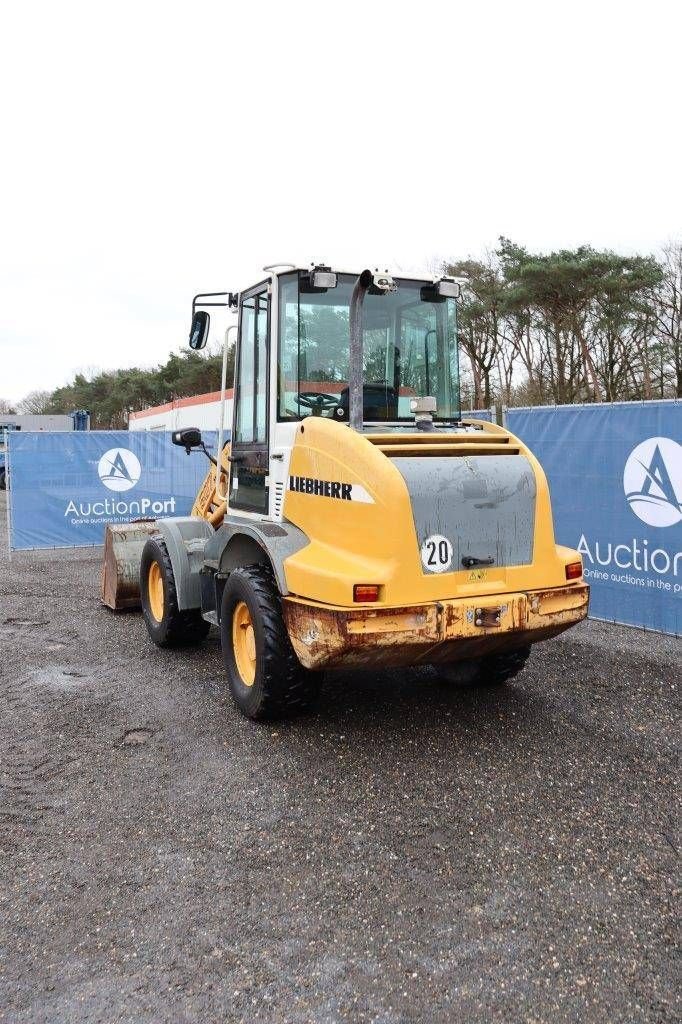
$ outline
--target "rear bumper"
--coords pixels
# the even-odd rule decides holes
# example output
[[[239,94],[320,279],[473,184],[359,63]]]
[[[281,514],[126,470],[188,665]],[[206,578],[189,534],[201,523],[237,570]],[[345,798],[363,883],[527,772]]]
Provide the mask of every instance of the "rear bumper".
[[[408,607],[386,608],[359,607],[349,608],[325,606],[291,597],[282,599],[283,612],[290,639],[300,661],[306,668],[377,667],[440,664],[511,650],[555,636],[586,617],[589,603],[589,586],[581,582],[564,587],[535,591],[455,599]]]

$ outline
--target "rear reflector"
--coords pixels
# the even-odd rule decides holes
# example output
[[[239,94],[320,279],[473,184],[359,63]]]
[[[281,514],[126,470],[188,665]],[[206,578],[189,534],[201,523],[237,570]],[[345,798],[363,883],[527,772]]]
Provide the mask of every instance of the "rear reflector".
[[[356,602],[375,602],[379,600],[380,585],[356,584],[353,588],[353,600]]]
[[[566,579],[571,580],[581,578],[583,574],[582,562],[575,562],[565,565],[565,571]]]

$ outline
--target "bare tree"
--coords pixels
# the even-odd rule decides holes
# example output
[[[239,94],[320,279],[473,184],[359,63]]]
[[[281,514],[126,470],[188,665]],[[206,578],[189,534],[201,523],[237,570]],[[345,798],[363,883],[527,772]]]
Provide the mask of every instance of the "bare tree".
[[[15,414],[16,410],[10,401],[6,399],[0,398],[0,414]]]
[[[32,414],[36,415],[45,413],[50,406],[51,398],[51,392],[39,390],[35,390],[28,393],[18,404],[19,412],[25,414]]]

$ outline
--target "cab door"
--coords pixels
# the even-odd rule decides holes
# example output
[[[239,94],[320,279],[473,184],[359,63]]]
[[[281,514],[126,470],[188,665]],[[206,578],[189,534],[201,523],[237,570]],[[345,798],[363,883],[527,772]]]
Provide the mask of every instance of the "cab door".
[[[262,284],[244,293],[240,298],[239,340],[235,378],[229,505],[230,509],[266,514],[269,510],[269,484],[268,408],[270,315],[270,298],[268,284]]]

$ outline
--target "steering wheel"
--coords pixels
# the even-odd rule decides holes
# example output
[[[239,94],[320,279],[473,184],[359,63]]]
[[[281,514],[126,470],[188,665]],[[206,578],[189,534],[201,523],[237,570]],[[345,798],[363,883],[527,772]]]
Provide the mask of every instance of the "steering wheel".
[[[297,393],[295,400],[299,404],[312,409],[317,409],[321,411],[328,411],[334,409],[338,404],[338,400],[335,396],[322,392],[313,392]]]
[[[339,408],[338,400],[335,396],[322,392],[311,392],[297,393],[292,397],[293,402],[300,403],[299,408],[291,408],[288,404],[285,411],[287,415],[293,418],[299,418],[301,414],[300,406],[310,410],[313,415],[323,415]]]

